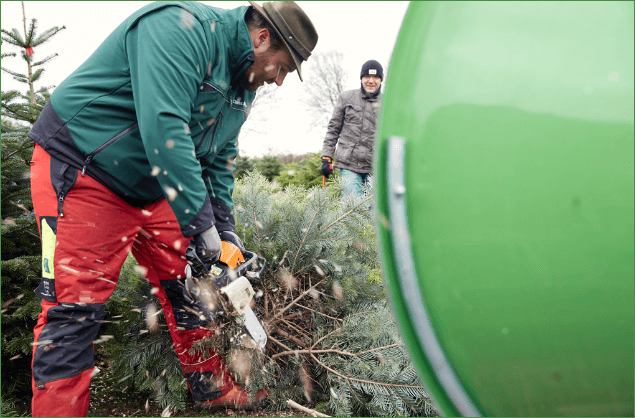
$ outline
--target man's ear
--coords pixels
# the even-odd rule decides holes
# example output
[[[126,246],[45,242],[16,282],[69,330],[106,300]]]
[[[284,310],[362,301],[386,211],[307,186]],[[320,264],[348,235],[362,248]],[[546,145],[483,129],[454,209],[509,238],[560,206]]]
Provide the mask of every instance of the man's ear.
[[[267,50],[270,44],[271,36],[269,30],[265,28],[261,28],[254,32],[252,39],[253,45],[255,50],[258,49]]]

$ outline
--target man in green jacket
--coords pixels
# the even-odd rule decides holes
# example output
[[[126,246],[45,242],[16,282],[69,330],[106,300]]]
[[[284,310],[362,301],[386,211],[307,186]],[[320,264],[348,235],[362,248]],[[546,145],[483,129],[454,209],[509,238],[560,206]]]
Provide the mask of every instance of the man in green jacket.
[[[93,371],[93,347],[104,313],[104,304],[114,290],[123,262],[131,250],[159,299],[194,400],[201,406],[254,406],[246,391],[237,385],[219,354],[206,355],[191,350],[194,343],[210,336],[214,328],[194,314],[183,294],[186,247],[193,244],[198,257],[210,264],[220,256],[221,241],[228,241],[245,250],[235,231],[232,198],[238,134],[247,117],[258,87],[270,82],[281,86],[286,75],[297,70],[301,80],[301,63],[309,57],[319,38],[308,16],[295,2],[269,2],[225,10],[193,2],[157,2],[140,9],[115,29],[87,61],[57,87],[28,135],[35,141],[32,169],[32,195],[43,246],[43,277],[36,291],[43,301],[35,332],[35,349],[33,355],[33,416],[86,416],[91,375]],[[254,400],[262,400],[267,393],[257,393]]]

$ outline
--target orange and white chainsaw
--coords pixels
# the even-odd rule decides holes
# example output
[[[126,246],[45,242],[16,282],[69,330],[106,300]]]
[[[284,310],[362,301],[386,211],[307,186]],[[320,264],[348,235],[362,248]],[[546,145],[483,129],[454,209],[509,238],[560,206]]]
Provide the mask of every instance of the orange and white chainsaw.
[[[242,317],[244,328],[262,351],[267,343],[267,335],[262,324],[250,306],[255,294],[250,281],[259,279],[266,263],[265,259],[252,252],[247,251],[243,252],[233,243],[223,241],[219,260],[212,264],[204,263],[198,256],[194,246],[190,245],[186,251],[186,258],[188,262],[185,271],[186,276],[185,285],[185,296],[198,307],[201,313],[208,321],[213,322],[218,315],[230,315]]]

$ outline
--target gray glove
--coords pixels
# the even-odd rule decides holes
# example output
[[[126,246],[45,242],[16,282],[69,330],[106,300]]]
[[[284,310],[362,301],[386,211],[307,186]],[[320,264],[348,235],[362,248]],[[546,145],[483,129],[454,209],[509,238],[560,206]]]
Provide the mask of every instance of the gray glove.
[[[222,231],[219,233],[221,241],[229,242],[237,246],[243,254],[246,251],[244,245],[239,237],[234,232],[230,231]]]
[[[213,226],[200,234],[194,236],[192,240],[195,246],[196,254],[204,264],[216,262],[220,258],[221,252],[221,240],[215,226]]]

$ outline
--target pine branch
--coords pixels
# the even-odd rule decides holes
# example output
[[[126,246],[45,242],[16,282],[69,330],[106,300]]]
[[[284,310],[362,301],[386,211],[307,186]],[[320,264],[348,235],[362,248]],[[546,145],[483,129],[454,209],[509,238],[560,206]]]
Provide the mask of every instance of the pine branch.
[[[355,354],[339,350],[331,349],[320,349],[316,350],[312,349],[303,349],[301,350],[296,350],[281,352],[271,356],[271,359],[274,360],[280,357],[290,355],[304,354],[319,353],[331,353],[349,356],[354,356]]]
[[[20,147],[13,152],[10,153],[5,156],[2,156],[2,161],[3,163],[9,159],[13,156],[22,152],[27,148],[32,147],[32,143],[26,142],[22,144],[21,143]]]
[[[306,345],[305,343],[298,338],[288,332],[287,332],[283,330],[278,327],[277,327],[273,329],[273,333],[274,332],[293,342],[297,345],[301,347],[305,347]]]
[[[281,316],[288,310],[293,306],[297,303],[296,302],[300,300],[305,296],[310,293],[312,289],[313,289],[320,284],[324,282],[325,281],[320,281],[315,285],[311,287],[300,295],[295,300],[290,303],[283,309],[276,314],[272,319],[272,321],[273,321]]]
[[[312,354],[309,355],[321,366],[335,375],[347,380],[376,385],[392,388],[398,387],[407,388],[411,388],[425,390],[425,388],[421,386],[411,385],[393,384],[354,378],[352,377],[346,376],[329,367],[322,362],[315,356]]]
[[[362,352],[356,353],[357,356],[371,352],[380,351],[378,350],[386,349],[391,347],[395,347],[402,346],[399,344],[390,344],[392,345],[382,346],[384,347],[379,347],[368,350]]]
[[[376,259],[374,259],[368,256],[360,251],[358,251],[355,247],[351,247],[352,250],[361,256],[365,258],[371,262],[372,264],[376,263]]]
[[[269,335],[268,338],[268,340],[270,340],[278,345],[284,349],[288,351],[292,350],[291,348],[285,345],[281,342],[275,338]]]
[[[283,317],[281,321],[284,323],[284,324],[290,328],[291,328],[302,337],[306,340],[311,340],[310,336],[306,334],[303,330],[299,329],[296,325],[289,321],[284,318]]]
[[[308,227],[307,226],[306,231],[304,235],[301,240],[300,244],[298,246],[298,250],[295,255],[293,265],[291,269],[292,274],[294,274],[294,270],[297,259],[304,245],[304,243],[309,232],[311,226],[315,220],[317,216],[319,211],[324,206],[319,206],[312,217]]]
[[[343,219],[352,213],[357,209],[363,204],[367,202],[368,200],[372,199],[372,196],[368,196],[368,197],[364,199],[347,212],[334,221],[323,229],[322,230],[321,232],[324,232]]]
[[[321,353],[331,353],[338,354],[346,356],[353,356],[357,357],[363,354],[371,352],[377,351],[395,346],[400,346],[397,344],[393,344],[387,346],[379,347],[361,352],[357,353],[351,353],[351,352],[333,349],[313,349],[313,348],[301,350],[296,350],[281,352],[271,356],[271,359],[274,360],[280,357],[288,355],[304,354]]]
[[[25,43],[17,29],[13,28],[11,32],[9,32],[4,29],[0,29],[2,30],[0,31],[9,37],[2,37],[2,40],[12,45],[17,46],[21,48],[24,48]]]
[[[296,305],[300,307],[313,312],[321,316],[323,316],[333,320],[343,322],[343,320],[339,318],[335,318],[330,316],[323,313],[310,308],[299,304],[300,303],[296,303]]]
[[[328,415],[326,415],[312,409],[311,409],[304,407],[289,399],[287,402],[288,405],[293,408],[301,411],[310,415],[310,416],[317,417],[331,417]]]
[[[56,26],[45,31],[34,40],[32,41],[31,46],[36,47],[34,46],[39,46],[48,41],[53,36],[57,33],[66,28],[65,26],[59,27]],[[56,53],[55,56],[57,55]]]
[[[166,341],[170,336],[171,335],[167,334],[157,338],[157,339],[141,347],[140,347],[133,352],[131,352],[129,357],[135,356],[154,344],[155,344]]]
[[[17,79],[26,79],[26,76],[22,74],[12,71],[4,67],[0,67],[2,70],[3,71],[9,74],[14,76]]]

